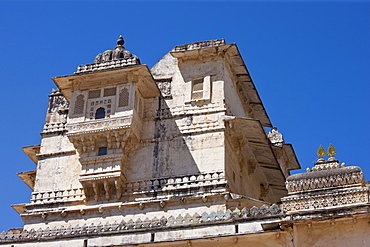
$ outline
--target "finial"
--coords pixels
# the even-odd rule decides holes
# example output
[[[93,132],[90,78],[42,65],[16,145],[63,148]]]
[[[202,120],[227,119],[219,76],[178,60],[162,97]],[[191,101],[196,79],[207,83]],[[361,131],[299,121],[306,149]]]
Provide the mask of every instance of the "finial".
[[[124,40],[122,36],[123,35],[120,35],[117,41],[117,44],[121,46],[124,44]]]
[[[322,146],[321,144],[317,152],[316,156],[318,156],[320,161],[321,158],[322,160],[324,156],[327,155],[325,152],[324,148]]]
[[[330,144],[328,148],[328,155],[330,155],[330,157],[335,157],[333,156],[337,153],[336,152],[332,144]]]

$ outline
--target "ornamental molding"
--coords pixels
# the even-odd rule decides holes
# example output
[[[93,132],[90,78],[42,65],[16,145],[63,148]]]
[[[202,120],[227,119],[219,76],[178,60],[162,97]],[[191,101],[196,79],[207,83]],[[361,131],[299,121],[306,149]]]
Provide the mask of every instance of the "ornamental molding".
[[[132,115],[129,116],[122,117],[109,119],[94,120],[90,121],[74,123],[68,123],[67,126],[68,132],[68,136],[73,136],[83,134],[88,134],[100,132],[105,132],[110,130],[123,129],[130,127],[130,126],[132,122]]]

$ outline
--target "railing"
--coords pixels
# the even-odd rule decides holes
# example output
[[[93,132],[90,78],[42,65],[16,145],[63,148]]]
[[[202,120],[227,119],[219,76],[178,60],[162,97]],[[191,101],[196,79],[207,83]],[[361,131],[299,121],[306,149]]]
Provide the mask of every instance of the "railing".
[[[130,182],[124,183],[123,190],[125,194],[139,193],[144,192],[155,190],[167,191],[179,189],[183,189],[213,185],[220,185],[226,183],[223,172],[220,171],[216,172],[205,173],[196,175],[188,175],[180,177],[172,178],[165,178],[146,180]]]
[[[127,66],[140,64],[139,58],[133,57],[129,58],[120,60],[111,61],[100,63],[87,64],[83,65],[79,65],[77,71],[75,74],[92,72],[97,71],[125,67]]]
[[[202,173],[204,174],[181,176],[183,177],[167,178],[162,178],[156,179],[127,182],[123,184],[123,194],[137,194],[144,193],[152,191],[158,191],[169,192],[173,190],[194,188],[198,188],[208,186],[221,186],[226,184],[223,172],[217,171],[218,172]],[[77,200],[83,200],[85,196],[83,188],[77,188],[73,189],[53,191],[33,192],[31,196],[31,204],[51,203],[56,202],[61,202]]]
[[[63,202],[68,201],[83,200],[85,196],[84,193],[83,188],[77,188],[73,189],[63,190],[54,191],[34,192],[32,193],[30,202],[32,203],[30,204],[36,204],[52,202]]]

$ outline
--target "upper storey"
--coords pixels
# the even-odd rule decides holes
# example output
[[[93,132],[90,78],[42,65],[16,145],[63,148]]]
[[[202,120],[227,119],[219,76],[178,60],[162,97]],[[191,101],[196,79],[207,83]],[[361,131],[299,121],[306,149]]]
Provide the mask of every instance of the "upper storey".
[[[97,55],[93,64],[80,65],[76,73],[69,75],[52,78],[61,92],[70,104],[68,117],[69,129],[68,127],[69,135],[78,130],[73,128],[73,123],[79,123],[87,121],[96,120],[102,121],[124,116],[129,114],[136,106],[139,111],[139,106],[142,99],[155,97],[159,95],[159,91],[149,70],[146,65],[141,65],[139,59],[128,51],[123,46],[124,41],[121,35],[117,42],[118,45],[112,50],[108,50]]]
[[[227,114],[231,115],[256,119],[260,120],[263,126],[272,127],[271,123],[256,89],[239,51],[236,44],[226,44],[225,39],[218,39],[176,46],[155,65],[151,70],[152,74],[156,81],[161,85],[170,77],[172,81],[172,95],[178,96],[183,94],[183,98],[177,97],[179,100],[176,104],[173,96],[173,102],[168,101],[169,104],[174,104],[178,108],[181,104],[187,106],[195,105],[199,106],[219,102],[220,106],[225,107]],[[176,80],[181,82],[182,87],[177,89],[175,83]],[[166,86],[165,90],[170,87]]]
[[[112,50],[108,50],[97,55],[93,64],[79,65],[77,71],[72,75],[61,76],[52,78],[69,103],[71,99],[71,92],[77,90],[84,90],[96,88],[100,88],[104,86],[115,85],[122,83],[135,82],[139,88],[144,98],[155,97],[159,93],[151,74],[146,65],[141,65],[138,57],[132,54],[123,46],[124,41],[121,35],[117,41],[118,45]]]

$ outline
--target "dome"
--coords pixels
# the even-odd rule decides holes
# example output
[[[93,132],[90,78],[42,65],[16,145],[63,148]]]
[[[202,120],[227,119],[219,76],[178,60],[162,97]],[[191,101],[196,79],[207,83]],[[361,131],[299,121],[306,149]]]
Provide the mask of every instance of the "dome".
[[[123,47],[124,41],[124,40],[122,36],[121,34],[117,41],[117,46],[112,50],[108,50],[102,53],[98,54],[95,58],[94,63],[102,63],[106,62],[113,61],[128,59],[133,59],[138,61],[138,65],[140,62],[137,56],[133,55],[132,53],[125,49],[124,45]]]

